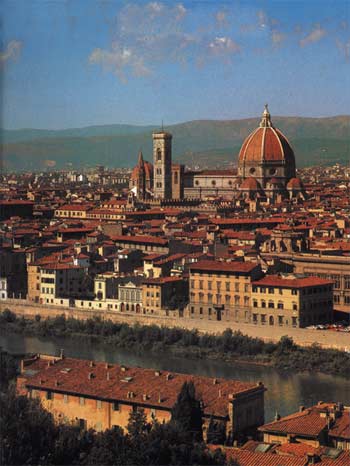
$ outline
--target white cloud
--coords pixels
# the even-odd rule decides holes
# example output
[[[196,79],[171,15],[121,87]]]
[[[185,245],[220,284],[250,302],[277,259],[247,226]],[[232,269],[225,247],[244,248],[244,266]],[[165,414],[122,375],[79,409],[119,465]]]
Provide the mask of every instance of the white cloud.
[[[278,31],[273,31],[271,34],[271,38],[273,45],[278,46],[282,44],[285,40],[287,36],[283,33]]]
[[[327,34],[327,31],[319,25],[316,25],[309,34],[307,34],[304,38],[299,41],[299,43],[301,47],[305,47],[307,45],[318,42]]]
[[[342,41],[338,39],[336,39],[336,44],[339,51],[344,55],[346,62],[350,62],[350,39],[346,41]]]
[[[235,41],[228,37],[216,37],[214,40],[209,43],[209,49],[210,53],[214,55],[227,56],[238,53],[240,51],[240,47]]]
[[[7,45],[4,51],[0,53],[0,63],[4,64],[5,63],[11,60],[17,60],[20,55],[23,45],[24,44],[20,41],[16,40],[11,40]]]

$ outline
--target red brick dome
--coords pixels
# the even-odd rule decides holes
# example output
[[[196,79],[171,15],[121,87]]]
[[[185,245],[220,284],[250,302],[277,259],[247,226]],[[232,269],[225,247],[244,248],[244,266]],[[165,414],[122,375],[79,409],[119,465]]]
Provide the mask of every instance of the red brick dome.
[[[301,179],[296,177],[290,179],[287,185],[287,189],[303,189],[303,185]]]
[[[265,106],[260,126],[246,138],[241,148],[239,155],[239,164],[250,163],[260,163],[267,162],[277,163],[279,162],[293,166],[295,166],[295,158],[294,153],[286,137],[278,129],[273,127],[267,107]]]
[[[247,177],[240,186],[241,191],[242,190],[253,191],[260,191],[262,190],[261,186],[257,180],[253,177]]]

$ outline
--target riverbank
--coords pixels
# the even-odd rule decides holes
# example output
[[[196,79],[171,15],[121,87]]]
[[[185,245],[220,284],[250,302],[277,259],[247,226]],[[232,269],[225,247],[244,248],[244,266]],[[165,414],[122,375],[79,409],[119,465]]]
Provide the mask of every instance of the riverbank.
[[[309,347],[301,347],[295,344],[291,338],[282,337],[278,343],[265,342],[261,339],[249,337],[238,331],[226,330],[221,334],[216,335],[178,328],[161,327],[154,325],[147,325],[118,323],[96,317],[82,321],[74,318],[67,318],[63,315],[58,317],[42,319],[39,314],[34,320],[20,317],[9,311],[4,311],[0,316],[0,331],[5,332],[12,332],[28,336],[45,337],[59,337],[68,336],[77,339],[87,339],[105,343],[112,348],[132,349],[137,352],[148,351],[157,354],[167,352],[182,358],[219,360],[230,363],[239,362],[269,366],[287,371],[302,372],[318,372],[350,378],[350,354],[336,350],[319,348],[316,344]]]

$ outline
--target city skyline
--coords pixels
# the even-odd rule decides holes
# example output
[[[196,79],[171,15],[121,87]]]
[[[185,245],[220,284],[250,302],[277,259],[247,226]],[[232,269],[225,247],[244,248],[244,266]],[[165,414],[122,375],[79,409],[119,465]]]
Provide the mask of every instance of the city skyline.
[[[349,6],[346,2],[238,2],[125,2],[108,2],[92,0],[87,2],[22,2],[4,1],[2,8],[3,36],[0,57],[3,78],[2,113],[2,127],[10,129],[29,127],[55,129],[117,123],[144,124],[158,124],[163,119],[165,124],[198,119],[238,119],[258,116],[265,101],[269,102],[274,115],[322,117],[349,113],[350,97],[344,91],[349,84],[349,63],[350,45]]]

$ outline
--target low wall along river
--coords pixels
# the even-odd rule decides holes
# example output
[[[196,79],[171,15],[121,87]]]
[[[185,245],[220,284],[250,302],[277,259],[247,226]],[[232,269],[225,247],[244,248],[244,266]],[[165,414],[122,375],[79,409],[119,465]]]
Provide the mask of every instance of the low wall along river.
[[[350,333],[341,332],[337,332],[329,330],[315,330],[295,328],[287,328],[276,326],[258,326],[249,324],[199,319],[193,319],[182,317],[152,316],[148,315],[124,313],[112,311],[86,310],[81,310],[74,308],[69,308],[49,306],[35,304],[22,300],[4,300],[0,302],[0,311],[9,309],[19,315],[32,318],[39,313],[43,318],[49,317],[53,317],[64,314],[67,317],[72,317],[83,320],[96,316],[116,322],[122,322],[130,324],[139,323],[143,325],[155,325],[173,327],[180,327],[186,329],[197,329],[201,332],[205,332],[214,334],[218,333],[222,333],[225,329],[230,328],[234,331],[239,330],[244,334],[253,337],[259,337],[266,341],[279,341],[282,336],[287,335],[293,338],[294,342],[303,346],[308,346],[316,343],[325,348],[334,348],[347,351],[350,351]]]

